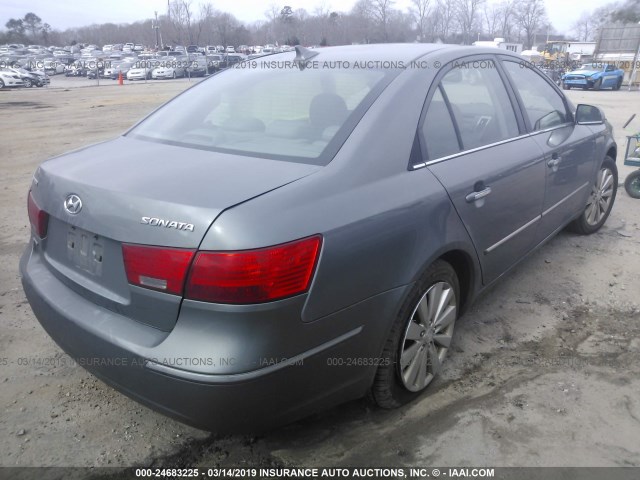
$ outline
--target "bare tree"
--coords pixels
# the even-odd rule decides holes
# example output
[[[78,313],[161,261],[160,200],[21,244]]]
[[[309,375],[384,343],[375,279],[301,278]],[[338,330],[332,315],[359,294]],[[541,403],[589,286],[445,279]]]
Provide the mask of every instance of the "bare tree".
[[[583,12],[579,18],[573,25],[573,32],[579,41],[590,41],[594,39],[595,33],[595,24],[593,20],[593,16],[587,12]]]
[[[42,27],[42,22],[41,18],[37,15],[31,12],[30,12],[25,15],[23,19],[23,23],[25,27],[29,32],[32,39],[33,39],[35,42]]]
[[[455,0],[455,14],[458,19],[462,37],[463,44],[469,44],[473,34],[477,21],[477,16],[480,6],[485,0]]]
[[[370,0],[370,11],[373,16],[381,28],[382,32],[383,41],[387,42],[389,37],[388,30],[388,25],[391,14],[392,7],[395,2],[394,0]]]
[[[500,36],[507,40],[511,40],[513,27],[515,22],[515,0],[506,0],[499,4],[498,8],[499,14]]]
[[[434,33],[439,36],[444,41],[448,41],[451,32],[455,30],[456,27],[455,22],[455,14],[454,3],[450,0],[438,0],[434,14]]]
[[[502,11],[500,5],[492,4],[484,4],[483,15],[484,23],[486,27],[486,33],[493,38],[499,37],[501,19],[502,15]]]
[[[515,7],[515,18],[518,25],[522,30],[526,38],[526,47],[529,48],[533,47],[534,36],[537,31],[543,26],[548,24],[544,2],[544,0],[517,0]]]
[[[227,46],[228,45],[233,45],[232,41],[232,37],[239,24],[238,20],[232,15],[226,12],[218,12],[213,21],[217,37],[221,45]]]
[[[175,43],[184,43],[193,44],[193,19],[192,21],[193,14],[191,6],[193,0],[173,0],[169,5],[169,12],[170,20],[177,38]]]
[[[419,39],[420,42],[424,42],[426,35],[426,29],[428,20],[428,16],[430,11],[430,0],[412,0],[413,5],[409,10],[417,27]]]

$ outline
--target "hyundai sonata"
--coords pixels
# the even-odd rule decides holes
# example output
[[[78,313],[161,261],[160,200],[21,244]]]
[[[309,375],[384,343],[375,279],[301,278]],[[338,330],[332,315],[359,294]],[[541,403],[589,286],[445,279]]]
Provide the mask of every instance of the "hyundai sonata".
[[[419,397],[440,371],[451,344],[457,319],[480,293],[565,226],[585,235],[599,230],[611,211],[617,190],[616,148],[611,129],[598,107],[572,104],[546,76],[506,50],[440,45],[408,44],[303,49],[257,59],[224,71],[182,93],[115,140],[71,152],[43,163],[35,172],[27,203],[33,236],[20,263],[24,289],[37,319],[62,348],[101,379],[142,403],[189,424],[215,431],[253,431],[288,422],[323,408],[370,394],[382,408],[397,407]]]

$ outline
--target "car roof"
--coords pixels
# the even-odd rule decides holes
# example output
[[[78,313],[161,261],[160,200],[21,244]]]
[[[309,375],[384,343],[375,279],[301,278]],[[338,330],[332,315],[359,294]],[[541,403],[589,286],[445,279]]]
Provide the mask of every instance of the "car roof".
[[[524,59],[507,50],[492,47],[465,46],[450,44],[420,43],[405,43],[403,44],[373,44],[324,47],[311,50],[321,55],[315,58],[316,60],[320,58],[324,61],[340,60],[345,61],[396,61],[409,62],[428,54],[436,52],[442,54],[455,51],[460,57],[464,56],[482,54],[499,54],[512,56],[519,59]],[[288,51],[277,55],[290,55],[293,51]]]

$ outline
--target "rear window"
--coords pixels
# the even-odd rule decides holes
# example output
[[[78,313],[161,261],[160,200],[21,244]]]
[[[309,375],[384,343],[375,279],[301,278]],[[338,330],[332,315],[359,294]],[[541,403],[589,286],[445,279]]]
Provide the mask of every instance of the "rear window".
[[[323,165],[329,162],[371,103],[393,76],[392,71],[357,69],[319,68],[307,68],[302,71],[291,65],[291,55],[287,55],[287,65],[271,56],[267,65],[258,59],[227,70],[185,92],[152,115],[128,133],[132,137],[202,149]]]

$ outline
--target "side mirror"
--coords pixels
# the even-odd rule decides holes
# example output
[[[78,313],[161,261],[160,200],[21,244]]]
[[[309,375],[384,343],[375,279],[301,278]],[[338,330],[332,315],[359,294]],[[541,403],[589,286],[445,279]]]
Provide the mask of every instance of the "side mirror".
[[[601,110],[597,107],[589,105],[583,104],[578,104],[575,117],[576,124],[581,125],[596,125],[604,123],[604,115]]]

